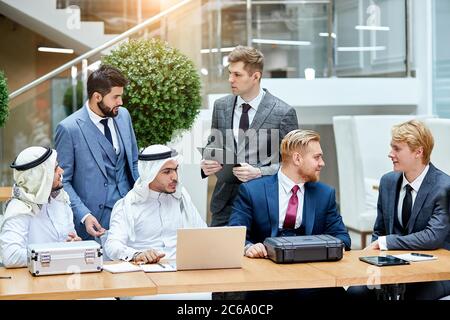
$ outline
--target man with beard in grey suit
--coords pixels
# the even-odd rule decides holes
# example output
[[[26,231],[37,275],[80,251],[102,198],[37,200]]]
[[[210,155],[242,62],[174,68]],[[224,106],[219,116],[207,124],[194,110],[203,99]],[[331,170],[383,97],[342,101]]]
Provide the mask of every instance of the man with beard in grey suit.
[[[210,209],[212,213],[211,226],[227,226],[231,214],[232,204],[237,194],[240,183],[248,181],[266,175],[273,175],[278,171],[280,158],[279,151],[280,142],[288,132],[298,128],[298,121],[295,109],[262,88],[260,84],[263,72],[264,56],[259,50],[251,47],[237,46],[228,57],[229,80],[233,94],[224,97],[215,101],[212,119],[211,134],[208,140],[207,148],[216,148],[224,150],[223,162],[206,158],[204,153],[204,158],[201,163],[202,176],[206,177],[215,174],[218,179],[212,196]]]

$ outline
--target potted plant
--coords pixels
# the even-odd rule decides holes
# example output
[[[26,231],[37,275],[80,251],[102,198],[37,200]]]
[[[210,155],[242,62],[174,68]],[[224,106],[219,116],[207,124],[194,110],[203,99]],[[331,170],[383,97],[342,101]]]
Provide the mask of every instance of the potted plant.
[[[102,59],[102,63],[116,67],[131,81],[124,91],[123,100],[124,105],[130,112],[139,147],[143,147],[153,144],[165,144],[171,140],[175,133],[190,129],[199,111],[201,104],[200,87],[201,89],[200,78],[192,61],[178,50],[169,46],[166,42],[156,39],[137,39],[123,44]]]

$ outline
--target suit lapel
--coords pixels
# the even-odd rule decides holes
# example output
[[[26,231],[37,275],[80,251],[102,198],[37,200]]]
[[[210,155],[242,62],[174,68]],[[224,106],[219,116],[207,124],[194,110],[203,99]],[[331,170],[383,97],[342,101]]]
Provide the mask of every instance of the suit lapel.
[[[97,139],[92,139],[99,133],[99,129],[91,122],[87,109],[85,109],[89,106],[84,106],[86,107],[81,114],[81,115],[77,120],[77,124],[78,124],[88,146],[94,158],[105,177],[107,177],[106,172],[105,166],[102,155],[100,150],[100,146]]]
[[[227,101],[225,106],[224,107],[224,117],[225,123],[224,128],[227,129],[233,129],[234,111],[237,99],[237,96],[230,96],[229,101]]]
[[[315,220],[315,208],[316,196],[317,198],[315,186],[313,183],[305,183],[305,188],[304,201],[303,208],[302,223],[305,227],[305,235],[311,235],[313,228]]]
[[[278,232],[279,224],[279,205],[278,180],[278,176],[279,175],[275,174],[272,179],[265,184],[265,188],[268,210],[269,218],[271,226],[271,236],[277,236]]]
[[[434,184],[435,178],[435,173],[434,166],[430,163],[429,169],[420,187],[418,192],[412,209],[411,216],[408,222],[407,227],[408,233],[412,232],[415,221],[424,203]]]
[[[275,101],[270,93],[266,90],[266,91],[264,96],[258,107],[257,111],[253,120],[249,128],[248,137],[247,141],[257,141],[252,139],[254,139],[257,132],[263,124],[272,111],[275,105]],[[238,147],[237,155],[244,149],[246,144],[240,143]]]
[[[129,143],[131,140],[131,133],[128,126],[119,109],[119,114],[116,118],[112,119],[114,120],[118,139],[121,139],[122,143],[125,153],[128,164],[130,168],[130,172],[133,172],[132,167],[133,162],[132,159],[131,144]]]
[[[397,210],[398,206],[398,200],[399,188],[398,184],[402,181],[403,177],[401,173],[399,173],[396,178],[390,181],[390,185],[387,188],[387,190],[395,190],[395,192],[388,192],[387,197],[388,195],[388,202],[387,200],[388,208],[388,228],[387,233],[392,235],[394,227],[395,216],[396,212],[398,214]]]

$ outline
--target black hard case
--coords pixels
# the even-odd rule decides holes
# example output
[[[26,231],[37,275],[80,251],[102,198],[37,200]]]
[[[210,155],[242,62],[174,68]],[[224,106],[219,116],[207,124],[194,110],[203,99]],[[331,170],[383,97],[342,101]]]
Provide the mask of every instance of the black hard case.
[[[301,262],[324,261],[336,261],[342,259],[344,245],[343,241],[335,237],[328,235],[312,235],[308,236],[273,237],[269,238],[266,238],[264,242],[269,258],[277,263],[292,263]]]

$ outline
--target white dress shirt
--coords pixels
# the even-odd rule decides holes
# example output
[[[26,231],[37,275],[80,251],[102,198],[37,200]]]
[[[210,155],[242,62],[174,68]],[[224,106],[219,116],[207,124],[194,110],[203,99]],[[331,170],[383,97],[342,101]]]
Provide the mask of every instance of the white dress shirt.
[[[49,203],[42,206],[41,210],[34,215],[24,214],[17,215],[8,219],[5,221],[0,234],[0,246],[3,264],[7,267],[23,267],[27,265],[27,248],[28,244],[44,243],[49,242],[64,242],[68,237],[69,232],[75,232],[73,220],[73,214],[69,205],[64,202],[51,199]],[[12,199],[6,210],[14,210],[15,202],[19,200]]]
[[[130,261],[136,252],[143,251],[150,249],[155,249],[166,254],[165,258],[173,260],[176,256],[177,229],[181,228],[198,227],[206,227],[206,223],[202,219],[196,209],[192,212],[187,212],[190,216],[189,220],[189,225],[185,225],[182,215],[180,205],[181,200],[174,197],[170,194],[160,193],[150,190],[147,200],[143,203],[134,205],[133,209],[135,241],[131,241],[129,238],[125,221],[123,199],[118,201],[114,207],[111,216],[110,227],[105,245],[105,249],[107,256],[113,260],[123,260]]]
[[[120,147],[116,130],[114,123],[113,118],[107,118],[108,120],[108,126],[111,132],[111,133],[113,144],[116,154],[120,154]],[[104,119],[92,111],[89,106],[88,102],[87,101],[86,106],[90,119],[103,135],[105,134],[104,130],[104,126],[100,121]]]
[[[237,98],[236,105],[234,109],[233,122],[233,132],[235,140],[238,141],[239,126],[240,120],[242,113],[243,107],[242,109],[242,104],[246,103],[250,105],[251,107],[248,112],[249,122],[249,127],[250,127],[255,116],[259,106],[266,92],[261,88],[259,94],[252,100],[247,102],[239,96]]]
[[[414,205],[417,194],[424,179],[429,169],[429,165],[427,165],[422,172],[412,183],[408,182],[403,172],[403,179],[399,195],[399,198],[397,206],[397,217],[400,224],[403,227],[402,215],[402,211],[403,201],[405,197],[406,193],[406,185],[410,185],[412,189],[411,192],[412,200],[411,213]],[[379,245],[381,250],[388,250],[386,240],[386,236],[382,236],[378,238]]]
[[[305,190],[304,183],[297,184],[285,175],[280,168],[278,172],[279,206],[279,228],[282,229],[283,227],[290,198],[291,198],[292,194],[291,189],[296,185],[300,186],[297,192],[298,201],[298,205],[295,225],[295,229],[299,228],[302,222],[302,217],[304,202],[304,194]]]

